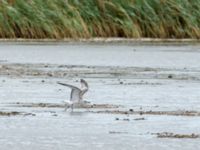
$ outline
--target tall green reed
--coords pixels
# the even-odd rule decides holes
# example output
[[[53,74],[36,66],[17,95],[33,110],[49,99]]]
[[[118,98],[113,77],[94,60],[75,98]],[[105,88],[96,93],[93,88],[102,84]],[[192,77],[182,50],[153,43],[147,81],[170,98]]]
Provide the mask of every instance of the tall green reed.
[[[138,38],[146,37],[155,38],[200,38],[200,0],[122,0],[89,0],[85,1],[81,0],[0,0],[0,38],[54,38],[58,39],[65,38],[80,38],[103,37],[115,37]]]

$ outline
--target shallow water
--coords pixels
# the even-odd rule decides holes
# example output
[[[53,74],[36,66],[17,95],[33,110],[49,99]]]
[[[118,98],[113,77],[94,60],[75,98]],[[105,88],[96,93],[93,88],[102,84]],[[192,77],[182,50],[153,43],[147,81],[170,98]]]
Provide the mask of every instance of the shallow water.
[[[155,67],[180,68],[195,68],[199,69],[200,65],[199,63],[200,55],[200,44],[192,45],[168,45],[170,44],[161,45],[149,44],[151,45],[125,44],[112,45],[106,44],[97,45],[93,44],[78,44],[74,44],[42,45],[29,45],[11,44],[13,45],[1,44],[0,47],[0,60],[5,60],[10,62],[25,63],[44,63],[82,65],[89,65],[112,66],[124,66],[147,67]]]
[[[143,149],[141,150],[154,149],[195,150],[199,148],[200,139],[183,139],[157,138],[154,133],[169,132],[180,134],[200,134],[200,117],[160,115],[129,115],[115,114],[91,113],[86,109],[75,109],[75,113],[64,112],[62,108],[49,108],[17,107],[9,104],[18,102],[31,103],[48,103],[63,104],[63,100],[67,99],[71,91],[55,83],[58,81],[79,85],[78,80],[83,77],[88,81],[90,88],[89,92],[86,94],[85,99],[95,104],[105,104],[122,105],[123,107],[118,109],[129,110],[176,111],[182,110],[197,111],[200,109],[200,74],[199,70],[200,50],[200,45],[160,45],[151,44],[145,45],[131,44],[127,45],[123,44],[112,45],[78,44],[43,45],[19,44],[0,44],[0,110],[5,112],[16,111],[36,114],[34,116],[30,115],[4,116],[0,116],[0,141],[1,149],[10,149],[14,150],[29,149],[47,150],[48,149],[94,149]],[[133,119],[144,117],[144,120],[135,120]]]

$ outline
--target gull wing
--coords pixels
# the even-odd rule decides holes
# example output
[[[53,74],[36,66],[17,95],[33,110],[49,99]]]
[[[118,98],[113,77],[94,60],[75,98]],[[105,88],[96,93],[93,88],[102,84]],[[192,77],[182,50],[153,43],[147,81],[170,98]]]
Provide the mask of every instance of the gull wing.
[[[57,82],[58,84],[69,87],[71,89],[70,100],[71,101],[80,101],[81,99],[80,94],[81,96],[81,89],[79,89],[79,88],[72,85],[59,82]]]
[[[81,96],[81,91],[76,89],[73,89],[71,90],[70,101],[74,101],[79,102],[81,99],[80,94]]]
[[[58,84],[69,87],[69,88],[79,90],[77,91],[81,91],[81,89],[79,89],[79,88],[72,85],[59,82],[56,83]]]

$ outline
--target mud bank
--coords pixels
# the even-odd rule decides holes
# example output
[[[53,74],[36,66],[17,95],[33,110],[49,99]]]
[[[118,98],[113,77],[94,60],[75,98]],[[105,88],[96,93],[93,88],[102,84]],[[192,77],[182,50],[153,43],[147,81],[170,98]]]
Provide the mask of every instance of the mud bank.
[[[108,66],[98,66],[76,65],[67,65],[45,64],[25,64],[5,63],[1,63],[0,66],[0,75],[3,76],[15,77],[22,78],[26,77],[43,78],[78,78],[82,77],[89,78],[135,78],[142,79],[159,79],[190,80],[194,80],[199,81],[200,79],[200,70],[196,69],[189,69],[185,68],[181,69],[157,68],[141,67],[130,67]],[[130,85],[133,83],[125,82],[120,82],[120,84]],[[142,82],[137,84],[148,84],[148,82],[146,82],[140,81]]]
[[[17,102],[15,103],[3,104],[7,106],[18,107],[31,107],[35,108],[33,107],[38,108],[62,108],[66,107],[64,103],[63,104],[47,103],[25,103]],[[76,109],[79,108],[85,108],[90,109],[88,108],[99,109],[109,109],[118,108],[122,108],[124,107],[120,105],[108,104],[93,104],[85,103],[87,104],[82,103],[84,104],[77,104],[74,106]]]
[[[161,44],[165,43],[174,44],[180,44],[180,43],[184,44],[199,43],[200,41],[199,39],[171,39],[167,38],[163,39],[159,38],[91,38],[83,39],[85,38],[73,39],[69,38],[61,39],[27,39],[23,38],[9,39],[4,38],[6,39],[1,38],[0,41],[0,42],[4,43],[17,44],[37,44],[52,44],[73,43],[77,44],[78,43],[83,43],[92,44],[96,43],[97,44],[102,43],[100,44],[107,43],[112,44],[127,43],[125,44],[132,43],[137,44],[152,43]]]
[[[149,111],[139,110],[134,111],[133,109],[129,109],[128,111],[122,109],[125,109],[124,106],[120,105],[108,104],[97,104],[83,103],[81,104],[77,104],[75,105],[75,109],[87,109],[87,110],[82,112],[85,112],[89,113],[106,114],[112,114],[131,115],[161,115],[180,116],[189,116],[191,117],[196,116],[200,116],[200,112],[198,111],[181,110],[173,111],[156,111],[151,110]],[[19,107],[36,108],[62,108],[66,107],[65,104],[46,103],[25,103],[18,102],[14,103],[10,103],[4,104],[5,106],[10,107]],[[137,120],[144,120],[144,118],[140,118]],[[98,110],[93,110],[93,109],[97,109]],[[88,110],[89,108],[91,110]],[[100,109],[102,110],[99,110]]]
[[[196,111],[129,111],[113,110],[104,110],[102,111],[89,111],[87,112],[96,113],[112,114],[117,114],[132,115],[163,115],[178,116],[192,116],[190,117],[196,116],[200,116],[200,112]]]

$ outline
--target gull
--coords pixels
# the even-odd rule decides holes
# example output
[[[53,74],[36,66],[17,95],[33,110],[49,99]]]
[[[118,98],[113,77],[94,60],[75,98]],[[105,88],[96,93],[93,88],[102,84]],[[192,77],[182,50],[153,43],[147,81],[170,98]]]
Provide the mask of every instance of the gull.
[[[83,79],[80,80],[81,86],[81,88],[79,88],[75,86],[72,85],[59,82],[57,82],[58,84],[69,87],[71,89],[70,100],[64,101],[66,104],[65,111],[67,110],[70,105],[73,112],[73,105],[76,103],[81,104],[79,103],[83,102],[83,95],[87,92],[89,87],[87,82]]]

